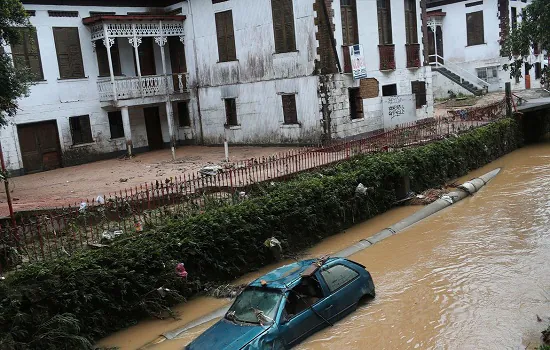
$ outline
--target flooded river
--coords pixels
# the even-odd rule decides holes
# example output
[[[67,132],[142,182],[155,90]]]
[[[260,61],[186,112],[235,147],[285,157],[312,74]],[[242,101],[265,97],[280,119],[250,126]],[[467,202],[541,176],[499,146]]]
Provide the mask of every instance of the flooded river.
[[[318,333],[300,345],[298,349],[531,349],[538,345],[540,332],[550,320],[550,143],[525,148],[508,155],[458,181],[464,181],[501,166],[504,170],[480,192],[434,215],[406,230],[350,257],[365,265],[373,276],[377,289],[377,298],[331,328]],[[160,333],[174,329],[215,309],[228,301],[202,298],[179,307],[184,319],[178,321],[149,321],[105,339],[100,344],[104,346],[118,346],[122,349],[136,349],[154,340]],[[389,212],[322,242],[306,253],[311,256],[335,252],[396,222],[419,209],[414,207],[403,207]],[[157,350],[181,349],[211,324],[198,327],[175,340],[162,342],[149,348]],[[242,279],[250,280],[270,268]],[[542,323],[537,321],[537,315],[543,319]]]

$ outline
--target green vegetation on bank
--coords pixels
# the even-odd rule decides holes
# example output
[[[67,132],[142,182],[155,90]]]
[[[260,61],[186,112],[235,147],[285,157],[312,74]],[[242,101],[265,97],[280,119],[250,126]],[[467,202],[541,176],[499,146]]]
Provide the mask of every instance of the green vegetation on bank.
[[[92,341],[151,316],[163,317],[170,316],[169,306],[203,291],[208,285],[228,281],[274,261],[263,244],[267,238],[274,236],[280,240],[286,253],[298,252],[358,222],[368,219],[389,209],[395,200],[394,181],[403,176],[409,176],[413,190],[418,192],[465,174],[517,148],[522,140],[516,121],[505,119],[454,138],[407,150],[358,156],[334,166],[287,181],[267,186],[262,193],[236,205],[217,208],[187,219],[176,219],[130,240],[121,241],[108,248],[84,252],[56,261],[27,266],[0,283],[0,349],[77,349],[91,347]],[[174,272],[177,262],[184,262],[189,275],[187,282]],[[359,182],[372,189],[367,195],[359,195],[354,192]]]

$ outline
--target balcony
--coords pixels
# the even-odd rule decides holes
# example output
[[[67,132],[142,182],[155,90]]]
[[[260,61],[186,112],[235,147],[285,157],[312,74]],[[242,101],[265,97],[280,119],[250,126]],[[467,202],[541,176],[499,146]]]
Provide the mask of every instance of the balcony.
[[[421,66],[420,53],[420,44],[406,44],[407,69],[408,68],[418,68]]]
[[[380,69],[381,71],[388,70],[395,70],[396,66],[395,59],[395,45],[391,44],[387,45],[379,45],[380,65]]]
[[[114,87],[110,78],[100,78],[97,83],[100,101],[105,102],[116,100],[124,100],[160,96],[165,96],[168,94],[182,94],[188,92],[188,73],[178,73],[170,75],[159,75],[136,77],[116,77]]]
[[[117,101],[125,100],[124,105],[146,104],[174,100],[169,95],[188,93],[188,77],[186,65],[184,41],[185,37],[184,28],[185,16],[161,15],[100,15],[83,19],[83,23],[88,26],[91,33],[92,46],[96,54],[100,77],[97,82],[100,101],[112,103],[118,105]],[[137,101],[127,101],[133,99]]]

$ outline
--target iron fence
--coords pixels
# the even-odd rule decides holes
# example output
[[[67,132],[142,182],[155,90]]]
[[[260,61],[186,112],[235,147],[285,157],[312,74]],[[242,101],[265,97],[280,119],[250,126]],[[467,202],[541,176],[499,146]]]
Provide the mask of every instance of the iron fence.
[[[161,179],[82,202],[80,205],[50,209],[19,218],[16,227],[8,226],[0,227],[0,272],[19,267],[25,264],[70,255],[81,249],[95,249],[118,236],[131,237],[145,229],[159,224],[168,217],[173,218],[199,214],[214,207],[234,204],[246,199],[249,187],[268,182],[285,180],[298,174],[336,163],[356,155],[390,151],[424,144],[449,137],[486,124],[504,116],[506,103],[502,100],[484,107],[450,111],[445,118],[429,119],[403,124],[367,137],[354,140],[334,142],[324,146],[285,152],[274,156],[244,161],[212,168],[210,175],[200,174],[190,174]]]

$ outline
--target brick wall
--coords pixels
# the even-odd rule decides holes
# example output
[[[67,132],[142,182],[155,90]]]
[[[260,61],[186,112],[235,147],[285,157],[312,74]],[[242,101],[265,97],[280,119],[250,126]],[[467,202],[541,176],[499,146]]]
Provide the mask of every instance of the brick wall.
[[[321,74],[329,74],[338,72],[337,65],[337,58],[335,54],[331,38],[334,34],[335,28],[333,21],[334,16],[333,1],[331,0],[315,0],[314,4],[316,32],[316,38],[318,42],[317,53],[317,71]],[[328,24],[327,21],[327,15],[328,17]]]

